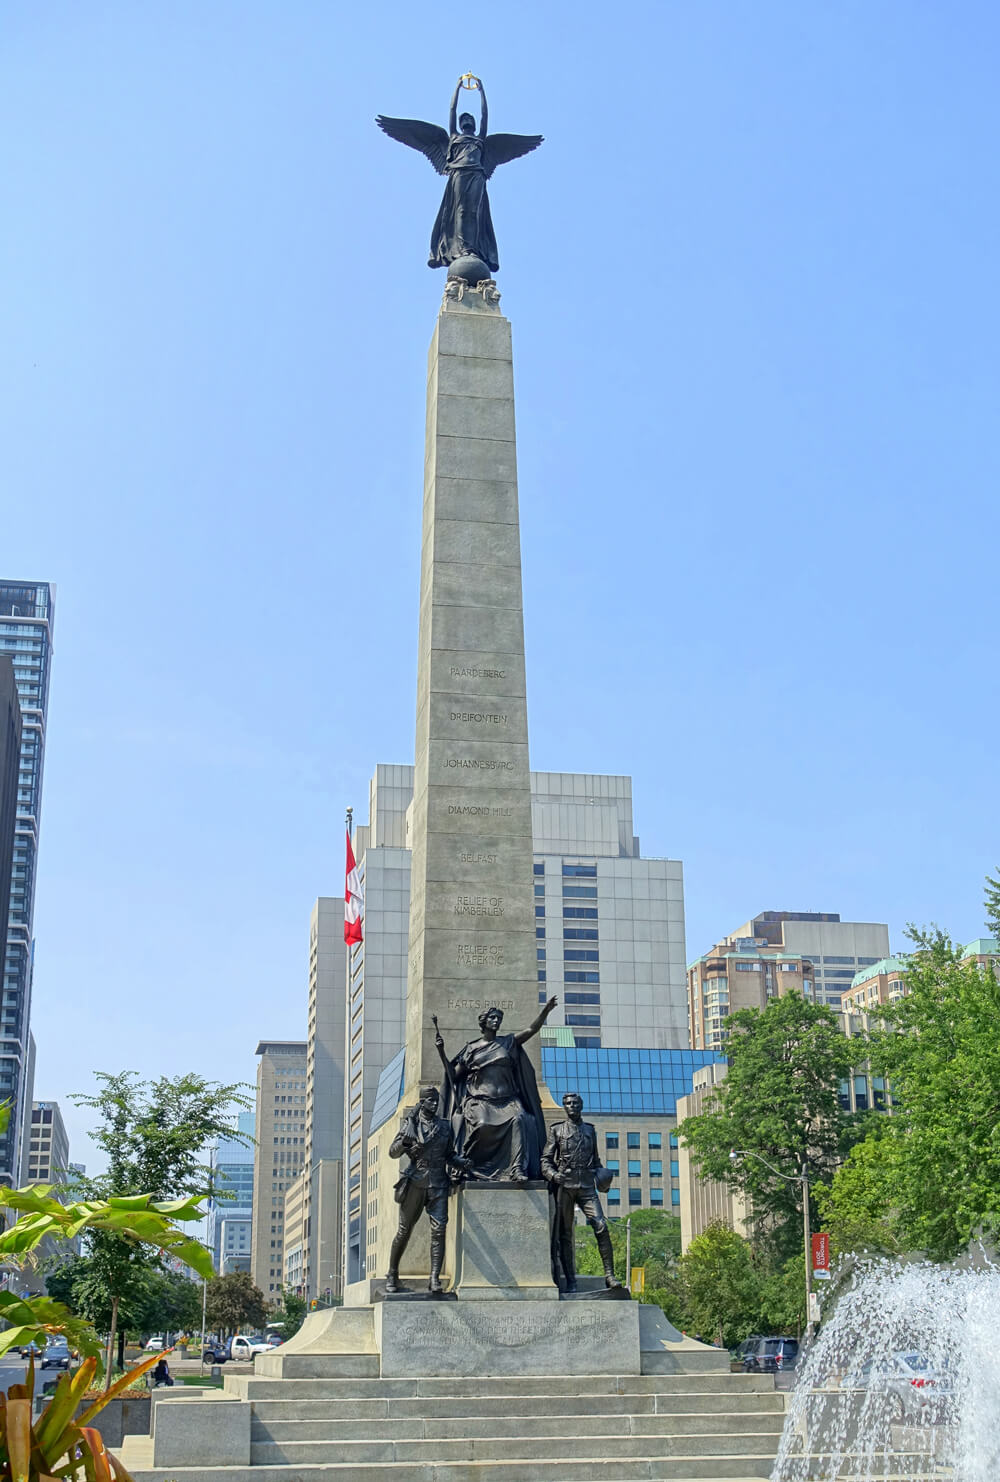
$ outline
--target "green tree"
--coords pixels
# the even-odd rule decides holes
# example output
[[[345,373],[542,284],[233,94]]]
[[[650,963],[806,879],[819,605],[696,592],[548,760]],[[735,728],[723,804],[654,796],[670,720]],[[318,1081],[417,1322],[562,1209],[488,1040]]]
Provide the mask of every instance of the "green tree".
[[[680,1327],[683,1310],[677,1263],[680,1255],[680,1219],[676,1216],[654,1209],[639,1209],[626,1218],[631,1224],[631,1266],[645,1268],[645,1287],[641,1300],[661,1307],[670,1320]],[[578,1226],[575,1233],[577,1273],[584,1275],[603,1275],[603,1268],[593,1234],[587,1226]],[[625,1285],[629,1283],[629,1273],[626,1269],[627,1223],[624,1217],[608,1221],[617,1273]]]
[[[963,949],[936,927],[922,932],[910,927],[914,949],[907,960],[907,996],[879,1011],[882,1024],[870,1037],[871,1067],[887,1077],[892,1087],[893,1113],[879,1132],[854,1151],[833,1182],[828,1208],[843,1244],[853,1223],[863,1234],[871,1229],[880,1248],[921,1251],[936,1259],[949,1259],[963,1250],[976,1235],[1000,1238],[1000,983],[994,970],[961,960]],[[987,905],[994,927],[1000,885],[987,881]]]
[[[900,1255],[907,1249],[907,1238],[897,1202],[900,1190],[896,1167],[903,1144],[895,1137],[895,1119],[881,1118],[872,1125],[867,1137],[852,1149],[847,1159],[836,1172],[831,1185],[816,1190],[816,1201],[820,1225],[830,1235],[831,1253],[835,1256],[862,1250],[889,1255]]]
[[[839,1083],[849,1074],[859,1049],[841,1031],[831,1009],[806,1001],[794,992],[772,1001],[763,1010],[743,1009],[727,1018],[729,1070],[726,1078],[713,1093],[708,1110],[684,1121],[678,1132],[690,1150],[700,1176],[726,1184],[748,1201],[757,1225],[757,1239],[768,1237],[781,1257],[790,1256],[801,1241],[801,1193],[796,1178],[804,1161],[811,1186],[829,1182],[847,1147],[862,1134],[864,1123],[841,1113],[838,1097]],[[731,1161],[731,1151],[743,1149],[758,1156]],[[757,1159],[763,1159],[786,1177],[776,1177]]]
[[[90,1135],[107,1156],[107,1171],[97,1178],[80,1181],[89,1197],[103,1198],[151,1192],[155,1198],[164,1199],[185,1195],[204,1196],[211,1193],[211,1170],[204,1161],[205,1146],[215,1137],[224,1136],[248,1143],[250,1139],[234,1128],[235,1112],[252,1104],[242,1084],[219,1084],[191,1074],[144,1083],[133,1072],[98,1073],[99,1092],[93,1096],[74,1096],[73,1101],[97,1113],[99,1127]],[[107,1383],[110,1379],[117,1336],[119,1364],[123,1361],[124,1333],[118,1334],[121,1302],[138,1302],[142,1289],[141,1269],[158,1264],[157,1251],[138,1248],[111,1230],[92,1230],[86,1237],[87,1254],[93,1263],[88,1305],[96,1313],[102,1290],[109,1295]]]
[[[308,1312],[308,1303],[294,1289],[286,1287],[283,1291],[280,1304],[275,1308],[271,1321],[281,1324],[281,1336],[286,1340],[298,1332]]]
[[[208,1286],[206,1312],[209,1324],[224,1335],[261,1329],[268,1320],[268,1313],[263,1294],[253,1282],[249,1272],[237,1271],[214,1279]]]
[[[763,1302],[762,1280],[756,1268],[750,1243],[722,1222],[713,1222],[703,1233],[692,1240],[680,1263],[687,1329],[727,1348],[735,1346],[760,1327]]]

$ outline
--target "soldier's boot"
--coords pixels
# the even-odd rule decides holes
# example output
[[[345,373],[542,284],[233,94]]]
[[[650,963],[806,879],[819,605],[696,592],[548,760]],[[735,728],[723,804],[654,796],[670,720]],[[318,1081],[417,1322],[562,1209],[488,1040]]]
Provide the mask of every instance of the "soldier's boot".
[[[385,1285],[385,1291],[390,1294],[397,1293],[402,1289],[399,1280],[399,1264],[407,1242],[406,1237],[397,1233],[393,1240],[390,1251],[389,1265]]]
[[[428,1284],[428,1289],[431,1293],[440,1294],[442,1290],[440,1275],[445,1252],[445,1228],[432,1229],[430,1240],[430,1276]]]
[[[604,1268],[605,1282],[607,1289],[619,1285],[615,1275],[613,1249],[609,1231],[606,1227],[599,1231],[595,1232],[598,1248]]]

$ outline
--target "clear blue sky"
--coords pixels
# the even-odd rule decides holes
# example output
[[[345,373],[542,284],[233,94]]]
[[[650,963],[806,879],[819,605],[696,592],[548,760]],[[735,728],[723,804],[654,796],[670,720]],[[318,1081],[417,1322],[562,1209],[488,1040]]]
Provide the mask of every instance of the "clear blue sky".
[[[344,805],[364,816],[373,764],[412,759],[426,351],[443,283],[423,265],[441,184],[423,160],[378,133],[376,111],[442,121],[459,71],[485,77],[493,128],[546,134],[544,148],[498,173],[491,188],[505,310],[514,324],[532,764],[539,769],[631,772],[642,849],[685,861],[689,958],[760,908],[817,909],[888,922],[896,945],[906,920],[936,920],[966,939],[982,932],[982,876],[1000,860],[996,805],[998,264],[996,4],[639,1],[627,9],[556,1],[459,12],[414,5],[182,0],[153,4],[8,0],[0,17],[1,573],[59,584],[36,922],[37,1095],[64,1100],[99,1069],[251,1078],[257,1037],[304,1037],[309,908],[317,895],[342,891]],[[71,1114],[74,1156],[94,1161],[80,1114]]]

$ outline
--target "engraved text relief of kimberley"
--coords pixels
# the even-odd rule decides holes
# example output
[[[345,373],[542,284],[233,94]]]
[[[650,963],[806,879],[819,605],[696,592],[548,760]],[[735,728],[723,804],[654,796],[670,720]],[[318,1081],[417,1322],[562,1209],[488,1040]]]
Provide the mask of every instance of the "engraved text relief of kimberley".
[[[471,293],[461,300],[445,299],[429,354],[414,796],[411,814],[412,881],[407,1002],[406,1090],[441,1077],[431,1018],[435,1014],[449,1046],[473,1038],[477,1013],[491,1003],[502,1007],[510,1028],[524,1028],[537,1014],[531,822],[510,324],[481,294]],[[525,1048],[537,1058],[537,1037]]]

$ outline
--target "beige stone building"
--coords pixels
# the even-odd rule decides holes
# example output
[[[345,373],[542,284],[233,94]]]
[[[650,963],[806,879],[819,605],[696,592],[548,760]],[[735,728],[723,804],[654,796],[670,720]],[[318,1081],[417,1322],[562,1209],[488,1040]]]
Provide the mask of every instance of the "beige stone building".
[[[892,1004],[907,993],[905,978],[906,965],[903,959],[896,957],[887,957],[860,971],[856,974],[848,991],[843,995],[842,1008],[844,1014],[852,1016],[867,1014],[872,1008]]]
[[[257,1046],[258,1063],[256,1093],[256,1138],[253,1199],[251,1275],[267,1300],[280,1299],[284,1278],[284,1205],[286,1193],[301,1171],[305,1155],[307,1048],[306,1042],[262,1041]]]
[[[748,1210],[744,1200],[724,1184],[701,1178],[688,1148],[681,1142],[677,1155],[679,1171],[678,1185],[679,1189],[682,1251],[686,1251],[694,1238],[704,1232],[710,1224],[721,1221],[743,1236],[748,1234]],[[725,1063],[715,1063],[695,1072],[692,1092],[677,1102],[677,1124],[682,1136],[684,1119],[699,1115],[706,1109],[714,1089],[725,1078],[727,1067]]]

